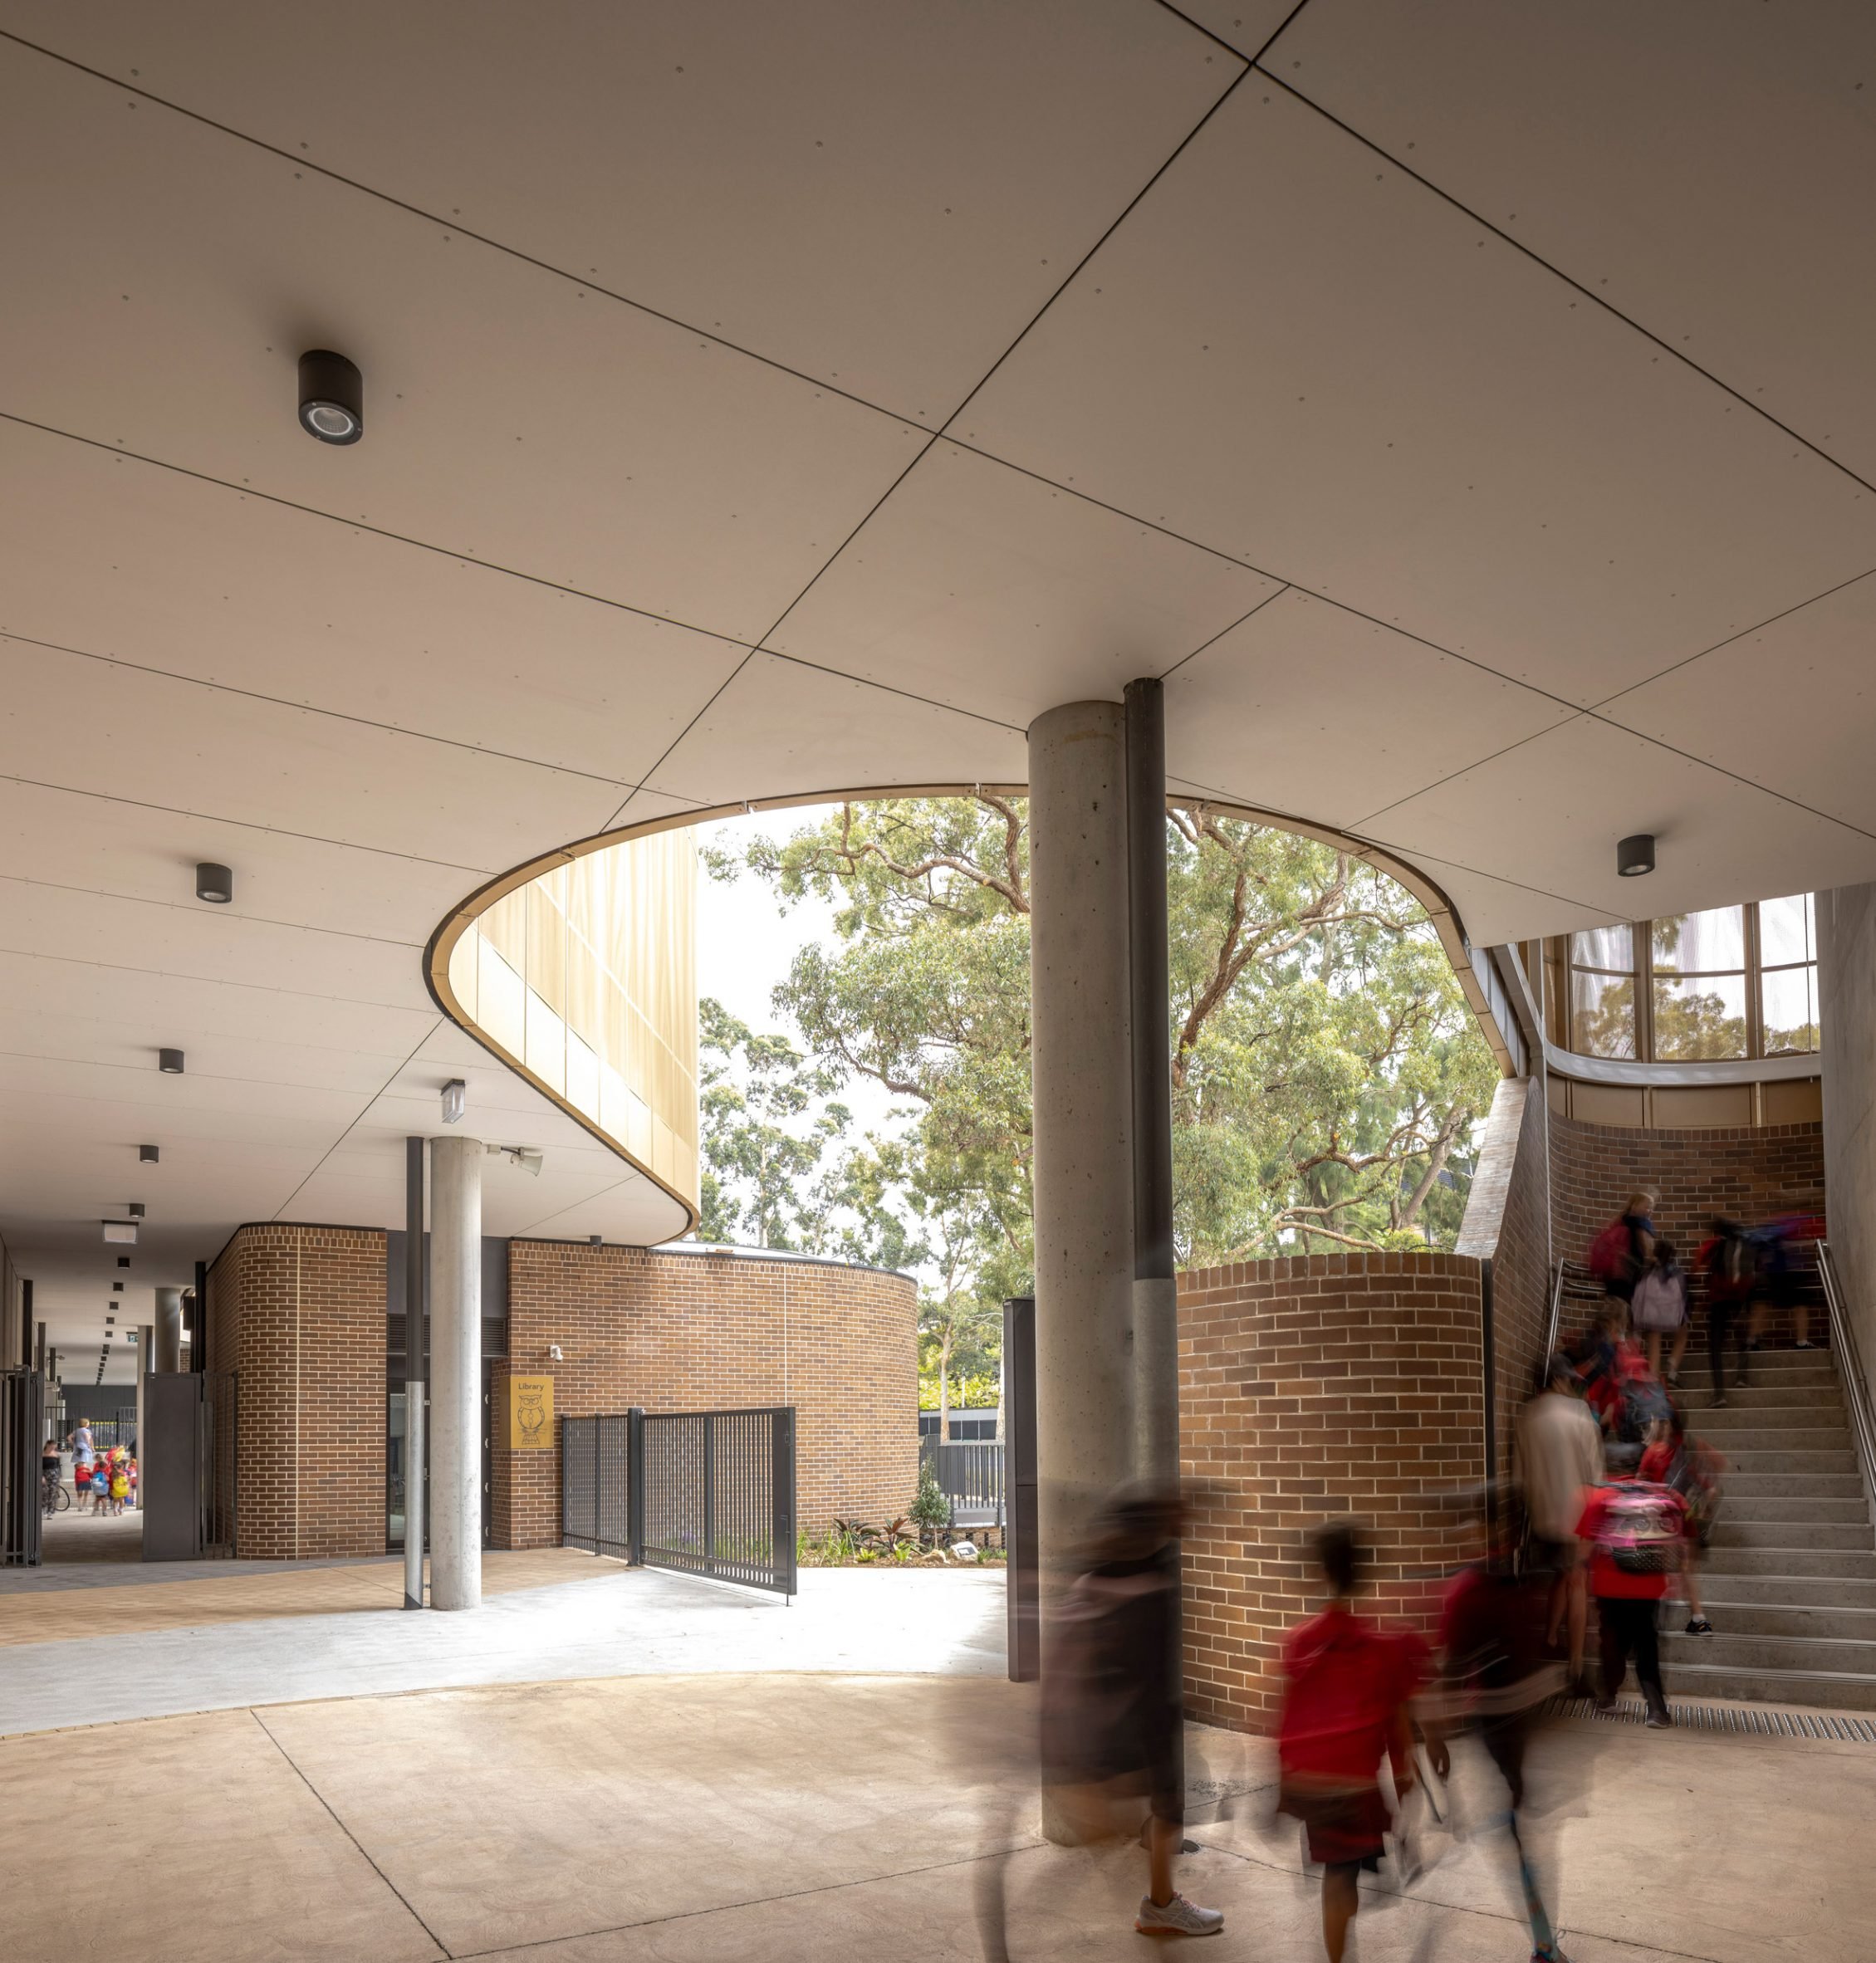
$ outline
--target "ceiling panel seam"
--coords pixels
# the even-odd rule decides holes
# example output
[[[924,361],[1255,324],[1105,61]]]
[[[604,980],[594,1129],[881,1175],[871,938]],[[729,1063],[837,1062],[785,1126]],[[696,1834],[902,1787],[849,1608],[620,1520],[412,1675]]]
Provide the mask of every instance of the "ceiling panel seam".
[[[182,685],[207,689],[303,714],[321,717],[452,749],[617,788],[627,787],[629,781],[393,723],[311,702],[298,702],[225,682],[169,670],[148,663],[0,629],[0,639]]]
[[[1876,575],[1876,567],[1844,580],[1723,639],[1622,688],[1589,706],[1591,712],[1601,712],[1622,698],[1795,615]]]
[[[305,152],[290,150],[149,91],[135,81],[127,81],[0,27],[0,39],[17,47],[286,162],[463,239],[497,252],[569,284],[704,340],[772,371],[894,421],[928,428],[915,417],[882,405],[821,377],[807,374],[774,358],[600,284],[492,237],[464,226],[458,216],[445,217],[311,159]]]
[[[1805,448],[1863,490],[1876,493],[1876,483],[1866,478],[1632,316],[1469,206],[1429,178],[1268,68],[1257,64],[1254,71],[1468,219],[1488,232],[1531,263],[1537,266],[1769,425]]]
[[[439,1016],[433,1017],[431,1025],[378,1089],[370,1095],[344,1129],[269,1217],[277,1221],[333,1155],[359,1126],[379,1099],[384,1096],[438,1030],[446,1026],[446,1019]]]
[[[338,1004],[404,1015],[422,1015],[434,1021],[434,1009],[418,1001],[384,1001],[372,996],[322,994],[275,983],[247,982],[233,977],[98,960],[94,957],[56,953],[42,949],[0,946],[0,957],[49,962],[194,986],[236,989],[312,1003]]]
[[[0,781],[188,819],[198,823],[220,825],[416,864],[432,865],[484,879],[505,869],[471,865],[319,835],[308,834],[256,821],[169,806],[94,789],[32,779],[17,774],[0,772]]]
[[[201,918],[200,903],[193,905],[144,894],[87,887],[0,871],[0,883],[94,898],[124,904],[159,908],[193,921]],[[421,951],[427,942],[243,913],[219,916],[223,930],[249,923],[293,932],[365,942],[371,945]]]
[[[1283,583],[1275,591],[1261,600],[1239,619],[1230,623],[1161,673],[1158,678],[1163,683],[1217,642],[1235,631],[1266,607],[1293,590],[1287,583]]]
[[[466,569],[480,569],[635,617],[677,627],[731,646],[749,648],[755,644],[734,635],[551,579],[546,575],[486,559],[355,518],[350,518],[247,484],[237,485],[210,473],[0,409],[0,422],[7,422],[226,491],[242,499],[253,498],[278,507],[447,559]]]

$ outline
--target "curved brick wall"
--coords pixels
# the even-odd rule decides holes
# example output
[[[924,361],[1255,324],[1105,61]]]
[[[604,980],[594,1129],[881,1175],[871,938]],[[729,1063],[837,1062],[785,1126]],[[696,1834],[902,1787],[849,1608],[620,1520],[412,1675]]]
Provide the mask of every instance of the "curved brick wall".
[[[797,1513],[802,1528],[818,1532],[837,1516],[879,1523],[909,1508],[918,1479],[916,1287],[905,1275],[827,1264],[519,1240],[510,1243],[508,1369],[554,1376],[556,1417],[627,1409],[678,1410],[791,1403],[797,1408]],[[492,1481],[495,1544],[522,1548],[559,1540],[559,1452],[505,1451],[498,1422]],[[506,1404],[505,1372],[497,1371],[497,1411]]]
[[[1183,1466],[1188,1477],[1216,1488],[1196,1511],[1184,1551],[1188,1714],[1202,1721],[1254,1731],[1269,1728],[1281,1691],[1278,1662],[1283,1634],[1320,1604],[1305,1546],[1308,1531],[1328,1517],[1353,1515],[1369,1525],[1376,1552],[1371,1608],[1428,1627],[1442,1579],[1469,1551],[1455,1535],[1441,1496],[1484,1476],[1480,1273],[1477,1260],[1450,1253],[1285,1257],[1179,1276]]]

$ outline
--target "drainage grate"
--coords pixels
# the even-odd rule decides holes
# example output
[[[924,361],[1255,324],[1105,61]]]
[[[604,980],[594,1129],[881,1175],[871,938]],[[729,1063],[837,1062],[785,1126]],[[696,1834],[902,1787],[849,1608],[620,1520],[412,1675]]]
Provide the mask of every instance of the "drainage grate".
[[[1876,1719],[1813,1711],[1756,1706],[1708,1705],[1669,1699],[1668,1710],[1677,1726],[1690,1730],[1783,1737],[1824,1739],[1876,1745]],[[1599,1711],[1589,1699],[1555,1699],[1545,1708],[1551,1716],[1605,1723],[1641,1724],[1646,1716],[1646,1706],[1639,1700],[1621,1699],[1606,1711]]]

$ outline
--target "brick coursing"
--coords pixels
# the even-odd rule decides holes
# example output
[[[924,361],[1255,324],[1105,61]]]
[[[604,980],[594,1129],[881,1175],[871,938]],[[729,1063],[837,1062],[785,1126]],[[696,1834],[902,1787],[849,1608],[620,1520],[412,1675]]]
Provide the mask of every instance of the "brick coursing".
[[[666,1411],[791,1403],[797,1411],[797,1514],[803,1529],[819,1532],[838,1516],[881,1523],[909,1508],[918,1481],[916,1288],[908,1277],[869,1269],[517,1239],[509,1248],[509,1358],[496,1369],[492,1502],[495,1544],[525,1548],[557,1544],[560,1530],[560,1418],[629,1408]],[[551,1373],[555,1379],[556,1450],[515,1452],[507,1448],[505,1417],[508,1373]]]
[[[238,1547],[242,1558],[304,1558],[380,1554],[385,1544],[385,1236],[378,1231],[263,1223],[240,1228],[208,1273],[208,1367],[238,1373]]]
[[[1328,1518],[1351,1515],[1367,1523],[1376,1553],[1372,1608],[1429,1628],[1443,1577],[1467,1553],[1447,1498],[1484,1474],[1480,1265],[1472,1256],[1430,1252],[1292,1256],[1187,1273],[1179,1277],[1183,1468],[1199,1494],[1185,1544],[1186,1708],[1195,1719],[1247,1730],[1268,1729],[1280,1701],[1282,1637],[1319,1604],[1306,1541],[1309,1531]]]
[[[1571,1119],[1552,1109],[1550,1131],[1554,1243],[1559,1257],[1584,1262],[1596,1233],[1621,1212],[1633,1192],[1646,1189],[1659,1196],[1654,1216],[1658,1227],[1689,1262],[1717,1214],[1753,1226],[1787,1212],[1825,1211],[1825,1166],[1821,1123],[1697,1129],[1653,1129],[1598,1125]],[[1790,1334],[1786,1316],[1767,1324],[1773,1339]]]

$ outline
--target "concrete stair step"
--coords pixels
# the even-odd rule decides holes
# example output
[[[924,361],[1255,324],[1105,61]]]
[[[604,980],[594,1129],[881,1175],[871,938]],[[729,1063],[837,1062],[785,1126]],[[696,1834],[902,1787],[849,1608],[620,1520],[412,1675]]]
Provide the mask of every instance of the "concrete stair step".
[[[1718,1629],[1712,1637],[1689,1637],[1680,1634],[1678,1621],[1663,1637],[1663,1662],[1669,1672],[1681,1662],[1737,1669],[1779,1669],[1825,1671],[1835,1674],[1867,1677],[1876,1685],[1876,1639],[1854,1640],[1812,1637],[1736,1635]]]
[[[1749,1451],[1726,1454],[1729,1462],[1729,1477],[1785,1476],[1825,1479],[1834,1477],[1858,1478],[1858,1466],[1854,1452],[1848,1451],[1779,1450],[1776,1451]]]
[[[1714,1531],[1712,1544],[1715,1549],[1773,1549],[1794,1551],[1839,1551],[1847,1554],[1869,1554],[1876,1544],[1869,1524],[1820,1525],[1777,1522],[1761,1523],[1736,1520],[1722,1511]]]
[[[1744,1544],[1713,1545],[1702,1563],[1702,1579],[1725,1577],[1790,1578],[1854,1582],[1876,1581],[1876,1548],[1866,1552],[1757,1545]]]
[[[1820,1576],[1718,1574],[1702,1569],[1702,1589],[1712,1607],[1727,1609],[1756,1607],[1848,1608],[1876,1611],[1876,1579],[1850,1580]]]
[[[1863,1496],[1862,1483],[1854,1471],[1825,1473],[1744,1470],[1730,1467],[1722,1482],[1728,1501],[1760,1498],[1815,1496],[1820,1499],[1860,1499]]]
[[[1837,1383],[1838,1377],[1835,1363],[1824,1352],[1805,1354],[1772,1352],[1750,1356],[1746,1362],[1745,1382],[1768,1388],[1796,1388]],[[1703,1356],[1697,1363],[1690,1354],[1681,1371],[1682,1388],[1711,1388],[1712,1372]],[[1723,1373],[1729,1386],[1741,1380],[1734,1358],[1727,1358]]]
[[[1870,1520],[1869,1507],[1860,1493],[1847,1497],[1814,1497],[1809,1490],[1790,1496],[1741,1496],[1728,1484],[1725,1501],[1725,1517],[1749,1522],[1832,1525],[1856,1524]]]
[[[1732,1422],[1741,1412],[1787,1413],[1817,1412],[1831,1413],[1840,1424],[1845,1410],[1841,1390],[1834,1379],[1829,1384],[1789,1387],[1753,1384],[1740,1386],[1729,1382],[1727,1406],[1716,1409],[1711,1403],[1711,1392],[1704,1382],[1697,1387],[1684,1383],[1678,1393],[1691,1419],[1697,1416],[1700,1424]]]
[[[1828,1607],[1722,1603],[1717,1600],[1706,1603],[1707,1614],[1715,1625],[1716,1635],[1739,1637],[1793,1637],[1876,1642],[1876,1607]],[[1671,1632],[1685,1625],[1677,1605],[1668,1612],[1668,1628]]]
[[[1746,1668],[1683,1660],[1678,1654],[1666,1672],[1669,1699],[1697,1701],[1707,1699],[1859,1711],[1876,1710],[1876,1677],[1800,1668]]]
[[[1718,1424],[1709,1422],[1702,1423],[1696,1436],[1731,1460],[1745,1452],[1800,1450],[1854,1453],[1851,1435],[1846,1425],[1817,1422],[1773,1426],[1757,1422],[1751,1426]],[[1712,1415],[1724,1419],[1732,1414],[1725,1412]]]

